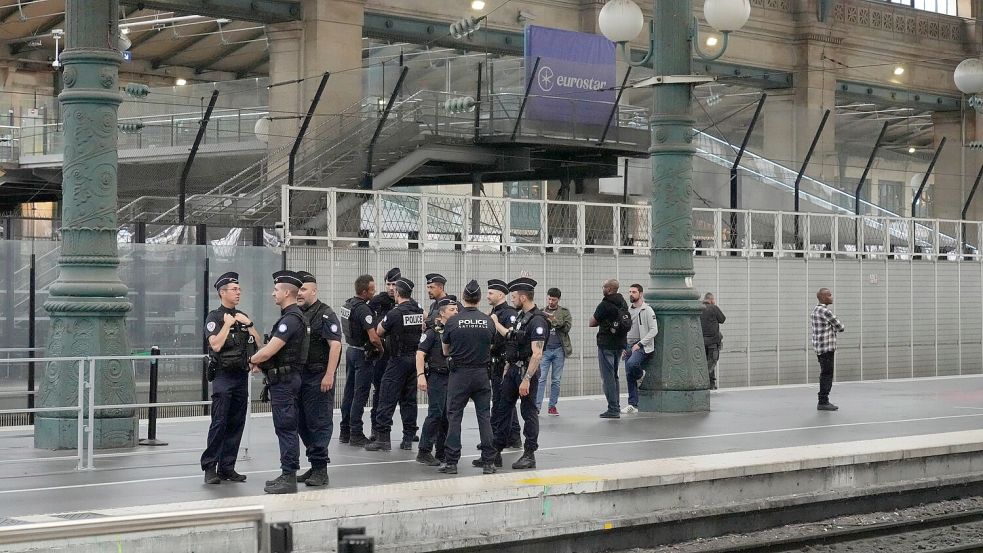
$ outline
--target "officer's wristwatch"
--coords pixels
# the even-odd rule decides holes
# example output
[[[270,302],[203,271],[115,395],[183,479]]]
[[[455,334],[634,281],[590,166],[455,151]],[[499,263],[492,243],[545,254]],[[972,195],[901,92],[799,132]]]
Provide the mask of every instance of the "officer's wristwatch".
[[[524,373],[523,377],[523,380],[531,380],[531,375],[528,373]]]
[[[250,323],[246,325],[242,325],[242,327],[248,329],[248,328],[252,328],[254,325],[253,321],[252,323],[251,321]]]

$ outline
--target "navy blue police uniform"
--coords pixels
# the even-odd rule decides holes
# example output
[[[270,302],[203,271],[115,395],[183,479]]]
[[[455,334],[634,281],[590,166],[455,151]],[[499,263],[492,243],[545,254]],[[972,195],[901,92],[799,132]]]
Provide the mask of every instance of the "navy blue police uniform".
[[[425,366],[424,376],[427,384],[428,404],[428,412],[422,428],[417,461],[433,464],[430,458],[431,449],[435,450],[435,461],[443,461],[445,457],[445,447],[448,424],[446,414],[447,390],[449,375],[447,360],[443,354],[441,337],[445,326],[437,322],[432,328],[426,330],[421,336],[417,352],[424,352]],[[446,298],[439,301],[439,307],[456,303],[454,299]],[[420,376],[418,367],[417,380]]]
[[[372,364],[366,357],[366,348],[373,348],[368,336],[368,330],[375,327],[376,318],[367,303],[361,298],[354,296],[346,301],[340,311],[341,325],[348,347],[345,355],[346,365],[346,380],[341,408],[341,420],[339,426],[342,443],[350,443],[354,446],[362,447],[367,441],[363,431],[363,415],[368,399],[372,382]]]
[[[438,298],[431,303],[427,311],[425,324],[427,329],[432,328],[435,322],[438,312],[438,305],[441,300],[447,297],[454,299],[453,296],[448,296],[445,291],[445,297]],[[438,283],[445,286],[447,281],[444,276],[436,273],[431,273],[426,275],[425,274],[426,284],[431,284]]]
[[[330,462],[328,449],[333,429],[334,387],[325,392],[321,391],[321,383],[327,373],[331,344],[336,341],[340,346],[341,336],[341,328],[337,316],[329,306],[319,300],[302,308],[310,339],[308,354],[301,377],[298,429],[300,437],[306,448],[306,454],[312,470],[297,478],[299,482],[305,482],[309,487],[327,484],[324,471]],[[317,283],[316,278],[309,273],[302,271],[298,273],[304,283]],[[309,479],[313,473],[315,478]]]
[[[407,299],[390,311],[380,322],[390,356],[380,388],[380,400],[373,426],[377,440],[366,445],[368,451],[386,451],[391,449],[390,434],[396,406],[399,405],[403,428],[403,439],[401,449],[412,449],[412,442],[417,430],[417,411],[416,392],[415,353],[422,333],[424,316],[422,308],[412,299]],[[397,294],[407,298],[413,289],[413,282],[402,276],[396,283]]]
[[[492,347],[492,367],[491,371],[492,403],[493,408],[502,401],[502,380],[506,364],[505,357],[505,338],[496,332]],[[518,317],[518,312],[505,301],[494,307],[490,313],[495,315],[501,325],[509,329]],[[522,448],[521,430],[518,420],[518,410],[513,406],[513,414],[508,432],[507,447]],[[509,295],[508,283],[498,279],[488,280],[488,290],[497,290]],[[493,425],[497,423],[493,417]]]
[[[370,422],[375,419],[379,402],[381,383],[390,356],[388,351],[375,352],[374,358],[369,360],[372,367],[371,381],[372,393],[372,406],[370,412]],[[374,314],[375,321],[381,321],[396,305],[395,299],[389,294],[388,290],[382,290],[367,303]],[[385,276],[386,285],[396,282],[401,276],[400,268],[392,268]]]
[[[493,412],[494,425],[498,430],[495,435],[494,446],[499,452],[507,446],[508,437],[504,429],[508,429],[514,416],[514,404],[519,400],[519,411],[523,421],[523,432],[525,439],[523,456],[514,464],[512,468],[535,468],[534,452],[538,449],[539,419],[535,402],[539,376],[538,368],[534,375],[527,376],[528,363],[532,355],[532,343],[537,342],[546,342],[550,334],[550,325],[544,313],[534,306],[531,310],[521,312],[510,330],[506,345],[506,357],[507,365],[502,384],[502,400]],[[533,292],[537,282],[528,278],[519,278],[509,284],[510,292],[523,291]],[[519,388],[524,379],[529,380],[530,393],[520,397]]]
[[[486,468],[485,472],[494,472],[493,464],[495,456],[490,416],[491,388],[488,376],[491,359],[491,346],[496,327],[490,317],[474,307],[465,307],[446,323],[441,342],[447,345],[450,360],[447,406],[448,430],[445,449],[445,465],[437,470],[454,475],[457,471],[457,464],[461,456],[461,428],[464,410],[469,400],[474,402],[479,431],[481,454],[480,464]],[[465,289],[465,296],[480,296],[480,287],[473,279]]]
[[[279,446],[281,470],[284,475],[295,475],[299,467],[298,404],[302,382],[302,373],[307,360],[309,341],[306,323],[303,312],[295,303],[281,310],[281,316],[274,324],[270,334],[271,339],[278,338],[284,342],[284,346],[266,363],[264,371],[269,387],[273,423]],[[303,284],[293,271],[280,271],[274,274],[274,284],[286,283],[299,287]]]
[[[203,470],[215,469],[220,478],[227,479],[233,474],[246,419],[248,398],[248,359],[256,345],[246,326],[237,321],[231,325],[226,339],[219,352],[209,349],[209,378],[212,382],[211,407],[211,418],[205,450],[201,456],[200,463]],[[243,311],[221,306],[206,315],[204,331],[206,341],[222,331],[226,314],[234,317]],[[230,284],[238,284],[238,273],[230,272],[220,276],[215,283],[216,290]]]

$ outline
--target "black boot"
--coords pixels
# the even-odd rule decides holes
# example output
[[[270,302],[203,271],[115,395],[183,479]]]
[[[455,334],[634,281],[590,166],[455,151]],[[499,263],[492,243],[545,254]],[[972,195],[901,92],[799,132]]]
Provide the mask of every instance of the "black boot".
[[[363,447],[371,441],[361,433],[350,436],[349,445],[353,447]]]
[[[312,474],[314,470],[313,467],[303,473],[298,475],[297,475],[296,479],[298,483],[304,483]]]
[[[512,438],[508,443],[506,447],[510,449],[523,449],[523,443],[521,437],[519,438]]]
[[[408,451],[413,449],[413,439],[411,438],[404,437],[400,444],[399,448],[402,450],[406,450]]]
[[[341,432],[339,436],[339,442],[345,444],[349,443],[351,436],[349,432]]]
[[[417,454],[416,461],[419,463],[429,466],[439,466],[442,464],[429,452],[422,451]]]
[[[512,468],[516,470],[525,469],[532,469],[536,468],[536,462],[534,452],[530,451],[525,451],[523,455],[514,463],[512,464]]]
[[[316,487],[320,487],[328,485],[329,479],[326,468],[312,468],[308,473],[308,475],[304,482],[307,486]]]
[[[446,464],[438,468],[438,472],[446,474],[458,474],[457,464]]]
[[[368,443],[364,448],[367,451],[391,451],[391,443],[389,433],[382,434],[381,432],[377,434],[376,439]]]
[[[482,473],[485,475],[495,474],[497,472],[496,468],[493,464],[489,463],[488,464],[484,464],[483,467]]]
[[[220,484],[221,480],[216,471],[215,467],[210,467],[205,469],[204,474],[204,482],[207,484]]]
[[[497,452],[494,457],[493,462],[494,466],[500,468],[503,466],[502,456],[500,452]],[[481,457],[472,461],[472,465],[475,467],[484,467],[485,463]]]
[[[218,472],[218,475],[221,480],[235,482],[244,482],[248,479],[246,476],[238,473],[233,469],[226,471],[222,471]]]
[[[297,493],[297,481],[295,473],[284,473],[274,480],[271,485],[265,487],[264,491],[269,494],[292,494]]]

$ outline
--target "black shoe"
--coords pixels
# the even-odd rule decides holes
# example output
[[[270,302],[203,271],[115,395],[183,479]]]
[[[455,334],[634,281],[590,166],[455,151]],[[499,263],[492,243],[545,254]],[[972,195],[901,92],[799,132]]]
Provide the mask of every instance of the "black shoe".
[[[606,412],[600,414],[598,418],[611,419],[620,419],[620,413],[618,412],[610,412],[606,411]]]
[[[209,467],[204,470],[204,482],[207,484],[220,484],[221,480],[214,467]]]
[[[349,443],[351,438],[350,433],[341,433],[339,437],[339,442],[345,444]]]
[[[819,403],[817,406],[817,410],[824,411],[838,411],[838,406],[828,402],[825,403]]]
[[[418,435],[414,434],[414,435],[412,438],[412,442],[418,442],[420,441],[420,437]]]
[[[401,442],[399,448],[402,450],[412,450],[413,448],[413,440],[409,438],[404,438]]]
[[[493,461],[494,466],[500,468],[504,465],[503,464],[501,453],[500,452],[495,454]],[[484,467],[485,463],[481,457],[472,461],[472,465],[475,467]]]
[[[523,447],[523,443],[521,439],[520,437],[520,439],[511,441],[507,443],[506,447],[510,449],[522,449]]]
[[[512,468],[516,470],[525,469],[532,469],[536,468],[536,462],[535,457],[533,452],[527,451],[514,463],[512,464]]]
[[[365,445],[364,449],[367,451],[391,451],[391,442],[388,434],[384,435],[379,434],[374,441],[372,441]]]
[[[492,464],[484,464],[483,467],[482,473],[485,475],[494,474],[497,472],[496,467]]]
[[[219,472],[218,475],[221,480],[235,482],[244,482],[248,479],[246,476],[238,473],[233,469],[232,470],[224,471]]]
[[[304,482],[307,486],[314,487],[320,487],[328,485],[329,479],[326,468],[312,469],[308,471],[308,472]]]
[[[269,494],[290,494],[297,493],[297,481],[295,473],[289,474],[282,474],[269,485],[264,488],[264,491]]]
[[[439,466],[442,464],[429,452],[419,452],[416,458],[416,462],[429,466]]]
[[[304,483],[312,474],[314,470],[313,467],[308,469],[308,470],[301,474],[297,475],[296,479],[298,483]]]
[[[349,441],[349,445],[353,447],[363,447],[371,441],[361,433],[360,434],[352,435]]]
[[[437,471],[446,474],[458,474],[457,464],[446,464],[437,469]]]

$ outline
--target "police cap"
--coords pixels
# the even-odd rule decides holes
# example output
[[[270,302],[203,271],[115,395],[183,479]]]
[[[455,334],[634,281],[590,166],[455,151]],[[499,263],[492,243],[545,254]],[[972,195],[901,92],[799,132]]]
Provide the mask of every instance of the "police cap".
[[[446,284],[447,281],[445,277],[436,273],[432,273],[425,275],[427,285],[428,284],[438,283],[441,284]]]
[[[306,271],[297,271],[296,274],[300,279],[304,283],[317,283],[316,277],[312,274]]]
[[[234,283],[239,283],[239,274],[235,272],[226,272],[219,277],[214,284],[214,286],[217,290],[226,285]]]
[[[471,297],[480,296],[481,292],[481,288],[479,284],[476,280],[472,279],[467,284],[464,289],[464,297]]]
[[[395,268],[390,269],[385,276],[385,281],[388,283],[394,283],[401,278],[401,270],[397,267],[393,267]]]
[[[505,293],[509,293],[509,285],[505,281],[498,279],[490,279],[487,284],[489,290],[496,290]]]
[[[533,279],[526,277],[521,277],[514,280],[509,283],[509,292],[533,292],[538,283]]]
[[[289,284],[298,287],[298,288],[302,286],[303,282],[299,275],[295,271],[283,270],[282,271],[278,271],[272,274],[274,284]]]
[[[437,307],[440,308],[450,305],[454,305],[457,303],[456,299],[452,296],[447,296],[437,301]]]
[[[394,284],[397,289],[403,294],[401,295],[407,296],[413,291],[414,287],[414,283],[406,277],[400,277]]]

